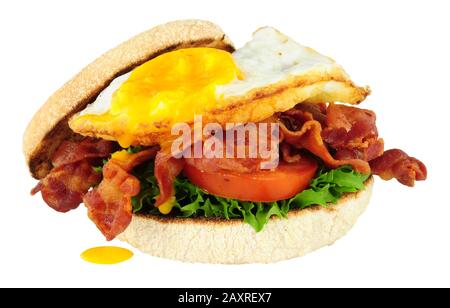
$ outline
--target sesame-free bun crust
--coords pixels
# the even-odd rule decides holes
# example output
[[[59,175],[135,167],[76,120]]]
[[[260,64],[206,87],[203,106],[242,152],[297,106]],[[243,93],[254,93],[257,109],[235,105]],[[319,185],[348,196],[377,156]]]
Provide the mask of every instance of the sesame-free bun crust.
[[[233,45],[218,26],[210,22],[198,20],[180,20],[158,26],[138,35],[106,53],[90,64],[52,95],[33,117],[25,132],[23,142],[23,151],[32,176],[38,179],[45,177],[52,168],[50,160],[53,153],[63,140],[77,137],[68,126],[67,121],[73,114],[85,108],[87,104],[91,103],[104,88],[116,77],[153,58],[165,52],[181,48],[194,47],[211,47],[230,51],[234,50]]]
[[[249,225],[241,220],[233,220],[194,218],[168,218],[152,216],[134,215],[132,222],[125,231],[117,237],[140,250],[153,256],[189,262],[233,264],[254,263],[269,263],[299,257],[322,247],[332,244],[347,233],[367,207],[372,191],[373,177],[365,182],[365,190],[355,193],[347,194],[335,204],[330,204],[328,208],[320,206],[315,206],[301,210],[293,210],[289,212],[288,219],[272,218],[262,231],[258,233]]]

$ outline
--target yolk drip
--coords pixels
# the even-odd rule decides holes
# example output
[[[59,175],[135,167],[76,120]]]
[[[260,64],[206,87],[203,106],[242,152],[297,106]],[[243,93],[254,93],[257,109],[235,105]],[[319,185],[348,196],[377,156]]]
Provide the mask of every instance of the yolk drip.
[[[140,128],[145,127],[147,131],[169,130],[174,123],[181,122],[192,122],[195,114],[199,114],[217,105],[216,87],[230,82],[241,77],[240,73],[230,53],[225,51],[212,48],[187,48],[166,53],[151,60],[136,68],[129,77],[113,95],[110,108],[107,112],[101,115],[84,115],[78,118],[93,123],[97,122],[114,128],[115,132],[120,132],[116,137],[123,148],[133,144],[133,136],[139,133]]]
[[[116,264],[125,261],[129,259],[133,256],[133,252],[127,249],[119,247],[109,246],[102,246],[100,247],[96,247],[88,249],[80,255],[82,259],[88,262],[96,264]]]

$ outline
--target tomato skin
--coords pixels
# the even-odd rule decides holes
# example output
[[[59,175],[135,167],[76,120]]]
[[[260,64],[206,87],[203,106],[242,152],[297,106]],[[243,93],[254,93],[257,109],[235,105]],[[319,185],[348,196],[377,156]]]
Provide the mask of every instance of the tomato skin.
[[[274,170],[264,170],[248,173],[240,173],[224,170],[213,172],[205,171],[198,169],[190,164],[186,164],[183,172],[189,179],[194,184],[211,194],[221,197],[236,199],[244,201],[261,202],[272,202],[290,198],[294,196],[308,187],[318,168],[317,162],[309,158],[303,157],[299,162],[293,163],[282,163]]]

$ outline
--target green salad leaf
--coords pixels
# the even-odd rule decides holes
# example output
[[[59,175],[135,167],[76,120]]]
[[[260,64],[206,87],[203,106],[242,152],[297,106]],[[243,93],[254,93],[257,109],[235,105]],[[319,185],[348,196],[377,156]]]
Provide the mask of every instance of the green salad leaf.
[[[365,188],[364,183],[371,174],[362,174],[353,170],[351,166],[343,166],[330,170],[322,167],[310,184],[310,187],[290,199],[267,203],[242,201],[220,197],[209,194],[193,184],[185,177],[179,176],[174,183],[176,194],[176,201],[171,215],[175,215],[179,217],[200,217],[234,219],[242,219],[258,232],[262,230],[272,216],[286,219],[289,209],[302,209],[314,205],[328,206],[329,203],[336,203],[344,193],[356,192]],[[156,215],[161,215],[154,205],[155,198],[159,194],[159,190],[152,166],[146,164],[135,169],[134,174],[141,181],[141,189],[139,194],[132,198],[133,211],[150,213]]]
[[[143,147],[141,146],[131,146],[125,150],[130,154],[134,154],[139,152],[143,150]]]

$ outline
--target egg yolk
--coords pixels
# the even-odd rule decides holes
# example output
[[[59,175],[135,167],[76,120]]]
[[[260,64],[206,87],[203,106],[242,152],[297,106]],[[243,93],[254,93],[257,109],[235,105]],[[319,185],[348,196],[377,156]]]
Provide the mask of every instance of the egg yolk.
[[[101,115],[84,115],[78,118],[92,123],[100,122],[114,128],[117,140],[122,147],[129,147],[133,142],[133,135],[138,134],[140,129],[144,126],[148,130],[156,132],[163,130],[170,130],[172,125],[179,122],[192,122],[195,114],[201,115],[205,111],[217,105],[216,86],[227,84],[240,77],[240,73],[230,53],[225,51],[212,48],[187,48],[165,53],[151,60],[136,68],[129,77],[113,95],[109,111]]]
[[[82,259],[88,262],[96,264],[116,264],[125,261],[129,259],[133,256],[133,252],[127,249],[119,247],[111,246],[102,246],[100,247],[94,247],[86,250],[80,255]]]

